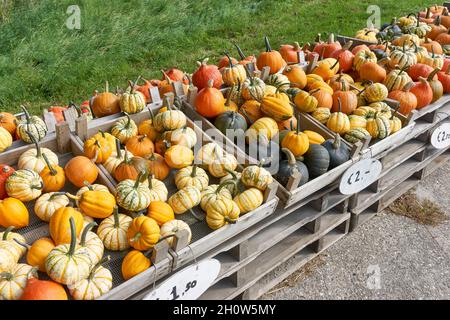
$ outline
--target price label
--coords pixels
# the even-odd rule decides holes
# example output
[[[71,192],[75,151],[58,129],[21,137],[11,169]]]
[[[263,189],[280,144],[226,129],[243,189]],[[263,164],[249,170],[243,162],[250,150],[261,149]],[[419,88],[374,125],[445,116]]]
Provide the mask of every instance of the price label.
[[[377,180],[382,170],[382,166],[381,162],[375,159],[368,158],[360,161],[351,166],[343,175],[341,179],[340,186],[340,191],[342,194],[349,195],[354,194],[361,191],[370,185]]]
[[[450,146],[450,123],[444,123],[438,127],[434,130],[431,136],[431,140],[430,141],[432,146],[437,149],[442,149]]]
[[[219,274],[221,266],[219,261],[215,259],[211,259],[202,261],[195,265],[187,267],[172,276],[163,282],[160,286],[143,298],[143,300],[194,300],[201,296],[212,284]]]

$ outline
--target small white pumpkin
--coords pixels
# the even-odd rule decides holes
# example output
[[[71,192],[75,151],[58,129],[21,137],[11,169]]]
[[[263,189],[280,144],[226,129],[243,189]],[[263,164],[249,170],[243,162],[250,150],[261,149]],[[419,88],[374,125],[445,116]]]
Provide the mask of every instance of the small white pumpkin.
[[[67,206],[70,202],[69,198],[62,192],[53,192],[51,193],[47,193],[42,195],[35,201],[34,211],[37,217],[46,222],[49,222],[51,217],[57,209]]]
[[[130,160],[133,156],[133,154],[132,153],[126,150],[122,150],[120,147],[120,142],[117,138],[116,141],[116,146],[115,150],[119,150],[119,152],[115,151],[112,152],[110,156],[103,164],[103,165],[108,172],[108,173],[113,174],[115,170],[125,159],[125,152]]]
[[[169,246],[171,246],[173,242],[173,237],[169,237],[168,236],[175,235],[178,231],[183,230],[187,230],[188,232],[188,243],[190,243],[192,238],[192,233],[190,228],[188,224],[181,220],[175,219],[172,220],[167,222],[162,225],[160,229],[161,238],[163,238],[167,237],[169,238],[164,240],[168,242]]]
[[[193,186],[197,188],[201,191],[207,187],[209,182],[209,178],[205,170],[194,165],[183,168],[176,172],[175,177],[175,183],[178,190],[179,190],[187,186]]]
[[[94,226],[98,226],[96,222],[91,222],[84,228],[81,234],[80,239],[80,246],[86,248],[92,264],[95,265],[102,259],[104,251],[104,246],[102,240],[98,237],[96,233],[90,231]]]
[[[163,182],[159,180],[152,177],[148,179],[148,187],[150,191],[150,200],[153,201],[161,201],[166,202],[168,197],[168,192],[167,188]]]
[[[39,174],[47,165],[43,157],[43,153],[46,155],[51,165],[58,165],[59,161],[57,156],[54,152],[47,148],[41,148],[38,143],[34,140],[35,148],[30,149],[21,154],[18,161],[18,169],[28,169],[36,172]]]
[[[27,282],[30,277],[34,277],[34,273],[32,271],[33,267],[26,264],[17,264],[10,269],[1,273],[0,276],[0,300],[19,300],[22,295]]]
[[[128,249],[130,246],[127,237],[127,231],[132,221],[132,218],[124,214],[120,214],[117,207],[115,207],[114,214],[106,218],[102,221],[97,229],[97,234],[102,241],[105,247],[110,250],[115,251],[120,251]]]

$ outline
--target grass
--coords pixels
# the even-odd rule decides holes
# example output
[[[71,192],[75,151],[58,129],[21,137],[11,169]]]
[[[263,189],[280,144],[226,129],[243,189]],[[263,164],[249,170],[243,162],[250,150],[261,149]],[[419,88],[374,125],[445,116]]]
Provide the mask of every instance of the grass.
[[[419,223],[425,225],[435,226],[444,223],[450,219],[441,209],[441,208],[431,201],[427,199],[419,200],[414,192],[415,191],[409,191],[391,204],[388,208],[392,213],[410,218]]]
[[[113,0],[108,2],[97,0],[0,0],[0,110],[17,111],[21,102],[30,105],[32,111],[36,112],[51,105],[61,105],[72,99],[78,103],[88,98],[94,89],[101,89],[106,79],[113,86],[125,87],[127,79],[134,79],[140,74],[147,78],[160,77],[159,69],[176,66],[191,73],[195,68],[195,61],[203,57],[208,57],[215,62],[225,49],[234,52],[232,42],[238,42],[247,54],[263,50],[263,36],[268,35],[275,49],[281,44],[296,41],[311,41],[317,32],[334,32],[352,36],[356,30],[365,26],[368,15],[365,9],[375,1],[357,0],[338,1],[324,0],[296,1],[199,0],[195,1],[139,0]],[[375,2],[381,9],[381,21],[388,21],[394,16],[400,16],[436,2],[425,0],[384,0]],[[70,30],[66,27],[67,9],[72,4],[80,5],[81,13],[81,30]]]

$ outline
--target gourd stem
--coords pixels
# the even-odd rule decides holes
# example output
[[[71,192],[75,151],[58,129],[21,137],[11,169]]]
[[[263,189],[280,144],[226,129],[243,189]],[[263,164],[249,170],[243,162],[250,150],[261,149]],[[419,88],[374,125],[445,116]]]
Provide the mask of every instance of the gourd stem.
[[[113,214],[114,222],[114,228],[116,228],[116,229],[120,227],[119,215],[119,211],[118,206],[114,206]]]
[[[11,281],[14,277],[14,275],[12,273],[8,272],[1,272],[0,274],[0,278],[3,279],[5,279],[7,281]]]
[[[129,164],[130,163],[130,159],[128,157],[128,153],[126,145],[125,147],[124,158],[123,162],[126,164]]]
[[[27,135],[28,135],[33,143],[34,145],[35,143],[36,151],[36,158],[42,158],[42,154],[41,149],[37,140],[35,136],[30,131],[26,130]]]
[[[230,180],[226,180],[228,181],[225,181],[219,185],[215,192],[215,194],[219,194],[221,190],[222,189],[226,186],[228,185],[235,184],[235,182]]]
[[[38,190],[43,188],[44,187],[43,182],[39,182],[41,183],[38,185],[31,185],[30,188],[33,189],[38,189]]]
[[[342,98],[338,97],[338,112],[341,112],[341,99]]]
[[[236,220],[233,220],[228,217],[229,216],[224,216],[224,220],[229,224],[235,224],[236,222]]]
[[[105,81],[105,92],[109,92],[109,82],[107,81]]]
[[[298,136],[301,130],[300,125],[300,113],[297,113],[297,124],[296,129],[296,133]]]
[[[42,157],[43,157],[46,164],[49,169],[52,176],[58,175],[57,174],[58,172],[56,171],[50,162],[46,154],[44,153],[43,152]]]
[[[230,69],[234,67],[232,61],[231,56],[230,58],[229,52],[226,52],[225,50],[224,54],[227,58],[228,59],[229,67]]]
[[[238,179],[236,173],[233,171],[226,168],[225,167],[225,171],[229,173],[232,177],[235,181],[236,180]]]
[[[292,152],[287,148],[283,148],[280,150],[285,153],[288,159],[288,163],[291,167],[292,166],[296,165],[296,159]]]
[[[161,238],[156,242],[159,243],[169,238],[171,238],[175,237],[175,234],[172,234],[165,236]]]
[[[154,115],[153,111],[151,107],[148,108],[152,122],[152,126],[154,122]],[[150,93],[150,88],[149,90],[149,95]]]
[[[336,134],[335,137],[335,139],[333,143],[333,148],[335,149],[339,149],[341,144],[341,139],[339,134]]]
[[[25,106],[21,105],[21,109],[22,109],[24,113],[26,118],[27,124],[30,124],[31,122],[30,115],[28,111]]]
[[[192,168],[191,175],[189,175],[193,178],[196,177],[197,165],[194,164]]]
[[[136,180],[134,185],[134,189],[137,189],[139,186],[141,182],[141,180],[143,176],[144,172],[140,172]]]
[[[149,189],[152,190],[153,188],[153,184],[152,179],[153,181],[153,176],[154,175],[150,176],[148,180],[149,184]]]
[[[108,256],[102,258],[92,269],[89,276],[89,280],[92,280],[95,274],[95,273],[100,266],[105,263],[110,261],[111,259],[111,258],[108,254]]]
[[[225,104],[226,107],[228,107],[230,103],[231,98],[235,90],[235,86],[233,85],[230,89],[228,94],[227,97]]]
[[[86,245],[86,238],[88,233],[93,227],[97,226],[97,223],[95,222],[90,222],[83,230],[81,237],[80,244],[83,247],[87,246]]]
[[[76,196],[71,194],[67,192],[68,193],[64,193],[64,195],[68,197],[70,199],[72,199],[78,201],[81,199],[81,196]]]
[[[124,112],[124,113],[127,118],[127,123],[125,124],[125,128],[128,129],[129,129],[129,128],[131,124],[131,119],[128,113],[126,112]]]
[[[144,133],[143,135],[138,138],[138,141],[141,142],[147,137]]]
[[[272,50],[270,45],[269,40],[267,36],[265,36],[264,39],[266,48],[266,52],[271,52]]]
[[[67,254],[69,257],[73,255],[75,251],[77,243],[76,244],[77,240],[76,231],[75,222],[73,217],[70,217],[69,222],[70,226],[70,230],[71,238],[69,250]]]
[[[66,195],[66,192],[53,192],[49,198],[49,200],[53,200],[55,198],[59,196]]]
[[[242,50],[241,49],[238,44],[234,43],[234,45],[236,48],[239,55],[242,61],[243,60],[246,58],[246,57]]]
[[[340,58],[339,56],[336,60],[336,61],[330,68],[330,70],[332,70],[339,64],[339,60]]]
[[[27,249],[29,249],[31,246],[26,243],[23,242],[15,238],[13,240],[18,244],[23,247]]]
[[[94,189],[92,185],[87,181],[85,180],[84,182],[83,180],[83,184],[89,189],[87,190],[94,191]]]
[[[11,226],[7,227],[3,233],[2,240],[5,241],[7,240],[7,237],[10,232],[15,228],[14,226]]]
[[[433,70],[429,75],[427,79],[427,81],[431,82],[431,80],[432,82],[434,77],[440,70],[441,69],[437,68]]]
[[[141,232],[137,232],[130,240],[130,242],[136,242],[142,235],[142,233]]]
[[[120,141],[119,139],[115,138],[115,143],[117,151],[117,157],[118,159],[122,159],[122,152],[121,148]]]

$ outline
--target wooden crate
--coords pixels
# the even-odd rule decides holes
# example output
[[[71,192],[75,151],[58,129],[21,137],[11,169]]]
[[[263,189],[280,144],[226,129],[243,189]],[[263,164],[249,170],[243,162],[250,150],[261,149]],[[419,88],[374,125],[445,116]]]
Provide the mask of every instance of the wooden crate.
[[[189,213],[181,215],[177,215],[177,219],[183,220],[190,225],[192,232],[192,243],[188,246],[184,239],[184,234],[178,234],[175,243],[177,245],[169,249],[171,264],[170,268],[171,272],[180,268],[190,263],[204,254],[227,241],[238,234],[245,231],[252,226],[273,213],[278,203],[278,198],[275,196],[277,184],[272,184],[266,192],[263,205],[257,209],[242,216],[236,225],[229,225],[214,231],[209,228],[204,221],[198,221],[194,216]],[[104,299],[125,299],[145,288],[151,284],[147,281],[142,281],[143,278],[150,279],[153,273],[152,269],[141,274],[125,283],[121,291],[113,291],[101,298]],[[79,135],[76,140],[80,147],[83,143],[82,137],[89,137],[95,134],[98,130],[109,131],[118,119],[115,118],[101,123],[96,127],[79,124],[76,131]],[[187,126],[191,127],[196,133],[200,144],[202,145],[206,143],[213,142],[205,133],[190,120],[188,118]],[[165,181],[169,194],[173,194],[176,190],[173,180],[174,170]],[[149,111],[131,115],[131,118],[137,123],[150,118]],[[113,186],[116,185],[116,181],[106,170],[102,165],[99,165],[100,169],[108,178]],[[198,208],[194,208],[193,211],[198,216],[203,217],[204,213]],[[156,113],[161,107],[161,105],[151,105],[152,111]],[[211,178],[210,183],[217,183],[217,179]],[[160,278],[156,276],[156,281]]]
[[[55,126],[55,133],[49,135],[44,141],[40,142],[40,146],[50,149],[57,154],[59,161],[59,165],[63,167],[69,160],[75,156],[84,154],[75,136],[71,134],[67,123],[62,123]],[[28,243],[31,244],[38,239],[42,237],[49,237],[48,223],[42,221],[34,214],[34,205],[35,201],[25,203],[31,216],[29,226],[14,231],[23,235]],[[103,265],[110,270],[113,276],[113,287],[112,291],[120,290],[121,286],[124,281],[121,274],[121,263],[122,259],[127,252],[114,252],[105,249],[105,256],[110,254],[111,260]],[[169,268],[171,264],[171,257],[168,253],[168,247],[164,245],[158,245],[155,250],[152,257],[154,264],[151,268],[151,271],[158,267],[158,276],[161,277],[169,272]],[[11,150],[7,158],[2,158],[2,163],[16,167],[20,155],[27,150],[34,147],[33,145],[27,145],[23,147]],[[113,192],[113,186],[108,178],[99,169],[99,175],[96,182],[106,186]],[[74,194],[79,190],[67,180],[63,191],[69,192]],[[141,277],[141,280],[149,281],[149,278]],[[40,278],[46,278],[46,274],[41,274]]]
[[[278,184],[278,191],[277,195],[284,206],[284,208],[288,208],[293,205],[308,198],[310,196],[329,186],[339,183],[339,179],[344,172],[355,162],[359,160],[359,154],[364,145],[360,143],[348,147],[351,148],[352,159],[303,185],[298,188],[298,181],[293,176],[290,183],[286,186]],[[246,157],[250,163],[257,163],[257,160],[248,156],[248,151],[237,147],[235,143],[221,132],[207,119],[198,114],[192,104],[193,93],[183,102],[183,112],[190,118],[201,123],[203,129],[208,130],[217,140],[225,141],[225,145],[234,150],[237,150],[241,157]],[[334,134],[326,128],[320,125],[311,117],[307,114],[301,112],[300,119],[302,126],[302,130],[312,130],[318,132],[326,139],[330,139],[334,138]]]

